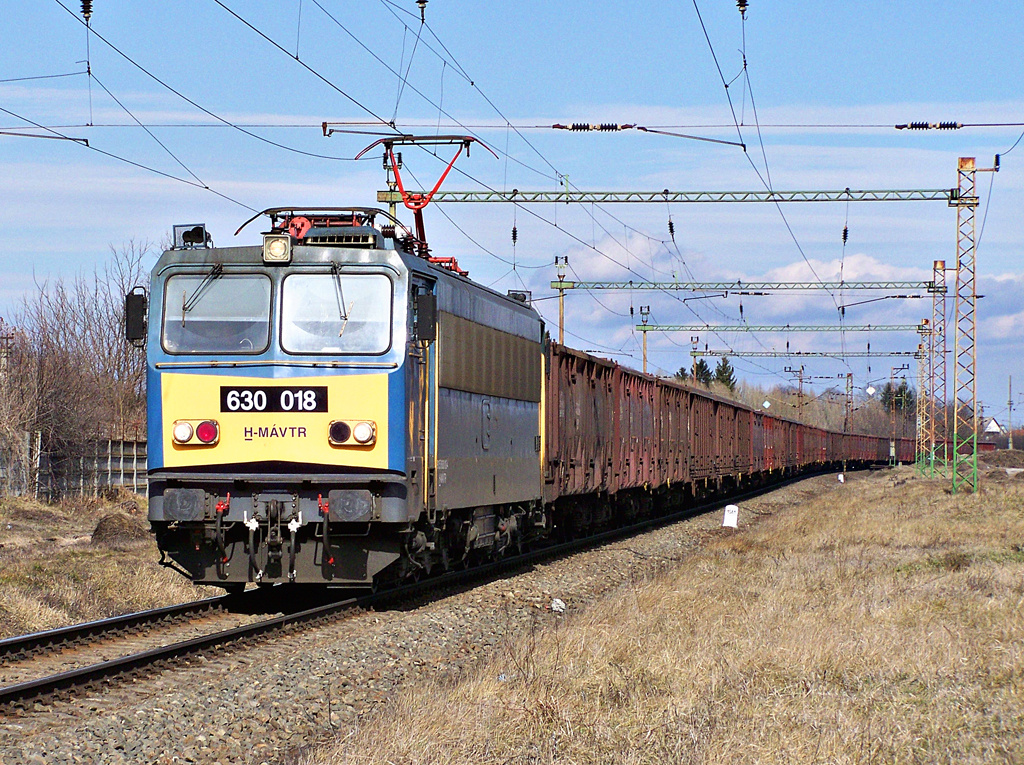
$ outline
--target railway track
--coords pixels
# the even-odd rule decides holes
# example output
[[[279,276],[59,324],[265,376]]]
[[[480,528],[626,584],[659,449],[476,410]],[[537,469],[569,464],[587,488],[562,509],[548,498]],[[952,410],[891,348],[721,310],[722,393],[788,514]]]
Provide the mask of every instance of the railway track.
[[[177,621],[189,616],[221,610],[230,602],[230,596],[216,597],[144,611],[0,640],[0,660],[5,664],[38,654],[77,646],[122,633],[142,630]]]
[[[145,649],[0,687],[0,708],[22,708],[47,699],[64,697],[78,690],[95,690],[122,677],[167,666],[175,660],[203,654],[233,643],[243,642],[303,626],[318,626],[358,611],[373,608],[380,610],[428,596],[433,598],[488,581],[539,563],[630,536],[720,507],[726,498],[716,499],[678,512],[595,534],[585,539],[553,545],[470,568],[449,572],[378,592],[350,595],[333,601]],[[158,629],[160,625],[188,619],[226,613],[246,600],[272,599],[274,587],[242,595],[218,597],[0,641],[1,677],[8,672],[10,659],[31,658],[52,649],[77,648],[133,631]],[[805,473],[782,482],[728,497],[728,501],[737,501],[756,496],[810,476]]]

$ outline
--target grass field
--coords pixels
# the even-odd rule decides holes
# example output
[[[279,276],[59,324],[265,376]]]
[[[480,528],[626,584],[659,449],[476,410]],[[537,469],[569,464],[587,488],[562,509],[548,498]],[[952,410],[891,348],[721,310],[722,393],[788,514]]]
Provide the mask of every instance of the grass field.
[[[138,610],[188,601],[218,594],[222,590],[197,587],[179,575],[158,565],[159,554],[146,522],[144,500],[126,494],[115,500],[74,499],[54,506],[17,498],[0,498],[0,638],[97,619]]]
[[[753,519],[749,509],[742,509],[740,531],[722,529],[701,552],[672,565],[650,581],[633,582],[596,607],[567,619],[548,614],[543,624],[470,677],[447,677],[405,690],[391,707],[310,761],[318,763],[651,763],[655,762],[1024,763],[1024,480],[993,480],[978,495],[949,495],[946,482],[917,479],[909,467],[856,477],[809,500]]]

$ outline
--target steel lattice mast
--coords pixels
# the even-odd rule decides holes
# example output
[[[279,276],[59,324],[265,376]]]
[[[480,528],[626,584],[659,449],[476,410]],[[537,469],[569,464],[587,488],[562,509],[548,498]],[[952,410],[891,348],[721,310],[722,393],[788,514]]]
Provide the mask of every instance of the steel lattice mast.
[[[958,165],[958,194],[949,204],[957,208],[957,256],[955,306],[954,377],[953,492],[962,490],[977,491],[978,486],[977,449],[976,338],[977,323],[976,318],[977,287],[976,283],[975,212],[978,205],[975,182],[976,170],[974,157],[960,157]]]
[[[925,388],[927,381],[927,368],[930,363],[930,355],[927,344],[932,331],[928,328],[921,332],[923,342],[918,345],[917,366],[917,395],[915,404],[916,422],[916,463],[918,471],[923,475],[927,470],[930,452],[929,447],[928,411],[927,394]],[[927,327],[928,320],[924,320]]]
[[[936,260],[933,264],[933,281],[937,287],[932,294],[932,331],[929,336],[928,395],[929,421],[930,474],[934,477],[937,473],[946,477],[947,455],[947,443],[949,431],[948,417],[949,411],[947,399],[947,372],[948,366],[946,276],[946,264],[944,260]],[[941,457],[938,451],[941,440]]]

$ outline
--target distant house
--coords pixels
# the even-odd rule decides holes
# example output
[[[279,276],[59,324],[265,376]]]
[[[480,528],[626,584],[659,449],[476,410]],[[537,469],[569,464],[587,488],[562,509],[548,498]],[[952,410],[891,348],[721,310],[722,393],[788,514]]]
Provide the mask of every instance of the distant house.
[[[983,420],[983,433],[987,436],[1006,435],[1007,431],[1003,426],[999,424],[994,417]]]

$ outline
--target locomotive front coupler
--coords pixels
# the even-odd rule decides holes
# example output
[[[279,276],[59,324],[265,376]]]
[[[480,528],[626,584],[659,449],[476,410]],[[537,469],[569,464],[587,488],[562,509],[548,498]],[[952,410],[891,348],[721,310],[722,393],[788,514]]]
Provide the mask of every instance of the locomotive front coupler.
[[[283,542],[281,533],[282,513],[282,502],[278,500],[267,501],[267,516],[268,530],[266,542],[267,550],[267,562],[269,567],[271,563],[279,564],[282,557],[282,550]]]

